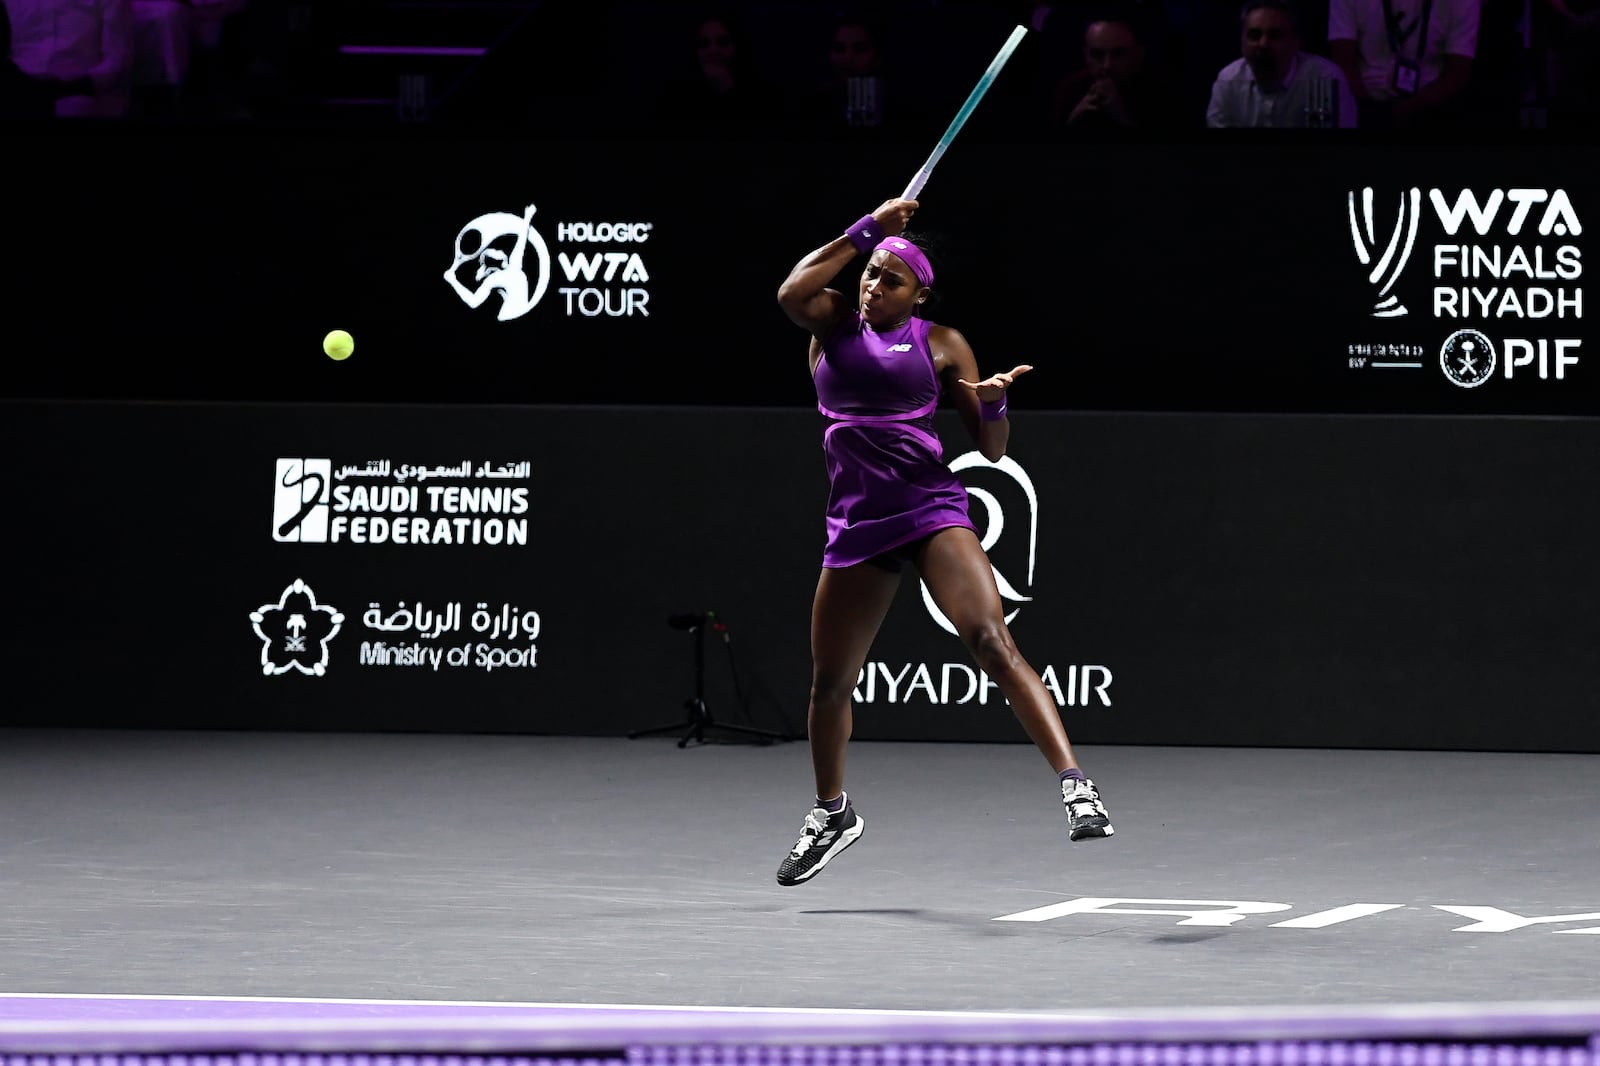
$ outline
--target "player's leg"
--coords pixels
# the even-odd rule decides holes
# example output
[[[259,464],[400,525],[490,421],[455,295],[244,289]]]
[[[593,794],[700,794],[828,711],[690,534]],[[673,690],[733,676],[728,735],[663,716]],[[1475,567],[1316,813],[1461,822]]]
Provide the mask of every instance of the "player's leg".
[[[843,789],[845,750],[853,728],[852,693],[868,653],[894,598],[901,574],[867,563],[847,568],[824,568],[816,589],[811,622],[812,672],[808,717],[808,733],[818,799],[827,800],[838,796]]]
[[[952,624],[979,668],[996,683],[1030,738],[1058,773],[1078,766],[1054,700],[1035,671],[1017,649],[1003,615],[1004,610],[988,558],[972,530],[956,527],[936,532],[923,546],[918,562],[919,571],[937,605]]]
[[[813,667],[807,719],[816,798],[798,840],[780,865],[777,877],[780,884],[796,885],[817,874],[832,857],[858,839],[864,825],[843,789],[846,750],[853,726],[852,692],[873,641],[892,602],[900,579],[899,574],[870,563],[844,568],[823,568],[814,597],[811,628]]]
[[[938,608],[949,619],[980,670],[997,684],[1025,731],[1058,774],[1074,840],[1111,835],[1113,831],[1092,781],[1087,780],[1079,767],[1056,704],[1038,674],[1020,653],[1004,620],[1004,609],[989,560],[972,530],[956,526],[931,535],[921,548],[916,564]]]

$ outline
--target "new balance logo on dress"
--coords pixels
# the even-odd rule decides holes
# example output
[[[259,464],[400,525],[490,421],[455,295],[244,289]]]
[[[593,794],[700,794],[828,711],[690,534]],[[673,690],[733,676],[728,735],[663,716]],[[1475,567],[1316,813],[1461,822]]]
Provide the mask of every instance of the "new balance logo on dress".
[[[908,343],[900,343],[889,347],[886,351],[893,352],[908,352],[912,350],[912,345]]]

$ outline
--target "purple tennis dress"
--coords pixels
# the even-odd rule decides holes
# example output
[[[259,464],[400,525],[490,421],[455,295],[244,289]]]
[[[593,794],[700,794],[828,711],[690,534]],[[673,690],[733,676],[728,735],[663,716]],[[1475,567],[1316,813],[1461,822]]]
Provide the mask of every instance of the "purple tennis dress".
[[[890,332],[876,332],[856,313],[826,339],[814,376],[819,411],[829,420],[822,440],[831,487],[826,512],[825,568],[851,566],[952,525],[972,528],[966,489],[944,461],[933,421],[941,390],[928,343],[929,321],[914,317]]]

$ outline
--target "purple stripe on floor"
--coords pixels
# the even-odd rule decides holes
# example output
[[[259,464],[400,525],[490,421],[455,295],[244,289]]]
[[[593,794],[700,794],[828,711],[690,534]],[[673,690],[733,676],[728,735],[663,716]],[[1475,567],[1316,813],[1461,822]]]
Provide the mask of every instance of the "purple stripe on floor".
[[[1600,1066],[1600,1002],[1093,1011],[1074,1014],[704,1008],[671,1006],[0,994],[0,1066],[492,1066],[514,1066],[507,1056],[624,1055],[634,1062],[764,1066],[783,1048],[783,1066],[904,1066],[951,1062],[951,1047],[983,1047],[989,1052],[961,1062],[1085,1066]]]

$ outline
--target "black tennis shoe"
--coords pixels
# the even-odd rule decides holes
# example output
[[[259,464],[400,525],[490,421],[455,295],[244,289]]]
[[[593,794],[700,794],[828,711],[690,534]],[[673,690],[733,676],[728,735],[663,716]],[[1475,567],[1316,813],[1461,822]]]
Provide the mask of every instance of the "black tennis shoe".
[[[844,807],[837,813],[830,813],[819,805],[807,814],[800,836],[780,865],[777,874],[777,883],[786,886],[798,885],[816,875],[830,860],[860,837],[864,828],[864,820],[857,815],[846,793]]]
[[[1061,783],[1063,803],[1069,820],[1071,841],[1108,837],[1115,833],[1095,784],[1091,780],[1068,778]]]

